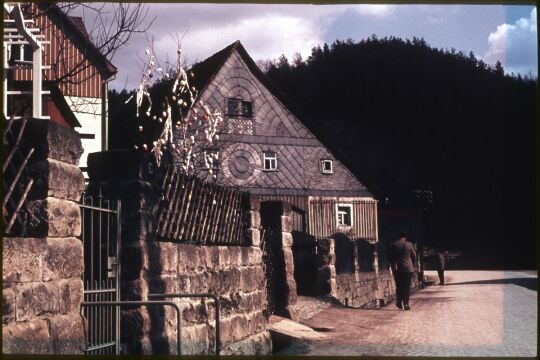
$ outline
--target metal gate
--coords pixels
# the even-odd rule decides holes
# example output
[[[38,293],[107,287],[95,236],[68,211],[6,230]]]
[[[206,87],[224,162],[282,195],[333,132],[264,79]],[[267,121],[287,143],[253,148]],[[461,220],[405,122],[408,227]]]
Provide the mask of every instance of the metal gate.
[[[95,197],[83,195],[80,206],[82,222],[81,238],[84,250],[84,303],[91,303],[120,301],[120,248],[121,228],[120,224],[121,206],[120,201],[112,201],[105,199],[100,195]],[[86,342],[87,343],[86,354],[120,354],[120,308],[112,305],[95,307],[89,306],[81,308],[85,320]]]

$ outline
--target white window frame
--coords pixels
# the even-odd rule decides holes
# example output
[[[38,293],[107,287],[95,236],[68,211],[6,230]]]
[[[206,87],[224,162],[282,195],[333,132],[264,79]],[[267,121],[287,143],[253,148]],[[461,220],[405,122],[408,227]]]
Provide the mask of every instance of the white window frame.
[[[263,170],[266,171],[277,171],[277,152],[273,151],[263,151]],[[269,162],[269,166],[267,169],[266,165],[267,159]],[[270,152],[274,156],[269,156]]]
[[[338,227],[352,227],[354,224],[353,218],[354,220],[353,211],[353,205],[351,204],[338,203],[337,205],[336,203],[336,223]],[[344,207],[349,208],[349,210],[350,224],[346,224],[341,222],[340,219],[340,215],[341,215],[345,212],[338,210],[341,208],[339,207]]]
[[[324,174],[333,174],[333,161],[330,159],[323,159],[321,160],[322,172]],[[326,164],[330,164],[330,168],[328,171],[326,168]]]

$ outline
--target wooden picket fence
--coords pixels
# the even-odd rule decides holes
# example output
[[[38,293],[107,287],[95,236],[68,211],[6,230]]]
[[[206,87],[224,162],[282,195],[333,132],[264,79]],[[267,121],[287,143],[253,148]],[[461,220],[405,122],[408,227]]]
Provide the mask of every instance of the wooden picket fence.
[[[164,163],[165,169],[162,183],[163,197],[158,210],[158,222],[157,235],[162,240],[190,243],[200,245],[244,245],[244,240],[242,235],[243,223],[242,198],[243,193],[233,188],[221,186],[203,181],[196,177],[184,174],[178,170],[174,163]]]
[[[19,213],[26,200],[33,183],[33,179],[24,176],[27,169],[28,162],[34,151],[35,148],[23,149],[22,142],[24,138],[23,134],[27,124],[27,118],[15,121],[13,117],[7,120],[3,117],[4,128],[3,133],[3,142],[4,158],[2,167],[4,196],[3,201],[3,231],[4,235],[11,235],[13,226],[17,223],[22,221],[19,217]]]

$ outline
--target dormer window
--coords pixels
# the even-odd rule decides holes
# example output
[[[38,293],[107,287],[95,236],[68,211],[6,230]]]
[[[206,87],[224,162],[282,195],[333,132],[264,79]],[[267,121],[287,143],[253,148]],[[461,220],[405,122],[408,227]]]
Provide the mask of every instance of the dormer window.
[[[239,99],[227,99],[227,115],[232,116],[252,117],[252,101],[246,101]]]
[[[329,159],[325,159],[321,160],[322,173],[327,174],[332,174],[333,172],[333,161]]]
[[[275,152],[270,151],[267,151],[263,152],[263,170],[268,171],[277,171],[277,153]]]

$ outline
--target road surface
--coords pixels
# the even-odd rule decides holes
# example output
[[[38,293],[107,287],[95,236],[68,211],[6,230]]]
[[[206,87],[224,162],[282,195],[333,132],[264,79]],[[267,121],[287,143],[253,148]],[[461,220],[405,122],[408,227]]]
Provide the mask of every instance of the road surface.
[[[523,271],[445,271],[446,286],[433,285],[414,294],[411,298],[411,311],[398,310],[394,302],[378,310],[351,309],[303,298],[305,309],[302,313],[304,323],[314,328],[333,327],[327,339],[312,342],[294,343],[289,347],[278,352],[277,355],[372,356],[495,356],[500,357],[537,356],[537,272]],[[436,272],[427,272],[428,277],[436,279]]]

